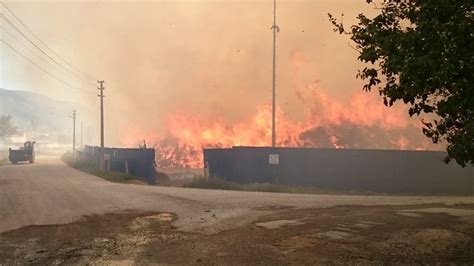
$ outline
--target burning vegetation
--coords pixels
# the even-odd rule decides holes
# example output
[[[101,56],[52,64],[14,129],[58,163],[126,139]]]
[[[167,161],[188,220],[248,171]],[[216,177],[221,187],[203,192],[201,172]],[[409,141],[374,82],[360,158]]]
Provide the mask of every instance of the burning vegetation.
[[[386,108],[377,96],[372,93],[358,92],[352,95],[347,102],[339,102],[325,94],[319,87],[319,83],[315,81],[306,87],[294,89],[305,111],[305,118],[299,121],[292,119],[283,111],[281,107],[277,107],[277,145],[283,147],[357,148],[364,149],[389,149],[428,150],[437,149],[422,134],[420,125],[409,119],[405,107],[401,105],[390,108]],[[256,113],[247,119],[233,124],[222,122],[222,117],[216,115],[214,120],[210,121],[198,114],[178,113],[167,114],[162,122],[166,132],[161,136],[151,133],[135,132],[123,139],[124,145],[135,146],[144,138],[155,147],[158,166],[167,168],[182,167],[199,168],[203,166],[202,148],[213,148],[239,146],[269,146],[271,138],[271,105],[262,105],[256,108]]]

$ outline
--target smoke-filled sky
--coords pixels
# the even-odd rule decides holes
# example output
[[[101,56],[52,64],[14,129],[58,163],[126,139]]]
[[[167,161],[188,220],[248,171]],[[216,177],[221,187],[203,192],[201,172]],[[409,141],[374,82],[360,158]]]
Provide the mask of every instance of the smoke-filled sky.
[[[106,137],[109,145],[124,145],[151,135],[160,137],[170,131],[168,120],[174,115],[192,117],[203,125],[219,122],[226,127],[252,120],[263,106],[271,102],[272,1],[248,0],[232,1],[216,0],[164,1],[98,1],[94,2],[40,1],[26,2],[8,1],[7,5],[39,36],[54,50],[82,71],[106,81]],[[402,106],[386,110],[376,92],[365,94],[372,107],[355,105],[353,100],[361,98],[362,82],[354,77],[360,65],[357,61],[357,52],[350,47],[348,37],[334,33],[327,17],[328,11],[338,17],[343,13],[343,22],[353,24],[358,13],[377,14],[373,5],[367,5],[365,0],[296,1],[279,1],[277,18],[280,29],[277,42],[277,103],[286,118],[296,123],[304,123],[305,127],[322,126],[332,113],[344,114],[345,118],[333,125],[358,126],[360,122],[347,117],[353,112],[387,112],[405,126],[409,124],[419,125],[416,119],[409,119]],[[60,99],[80,101],[98,109],[95,85],[71,79],[50,65],[44,64],[46,68],[88,93],[73,90],[53,80],[2,45],[1,52],[1,87],[39,92]],[[371,126],[388,128],[380,114],[368,114]],[[36,58],[19,45],[2,31],[2,37],[32,58]],[[14,33],[13,29],[2,20],[1,26]],[[98,118],[90,118],[89,123],[98,124]],[[323,108],[341,109],[326,112]],[[417,134],[416,139],[420,139],[419,129]]]

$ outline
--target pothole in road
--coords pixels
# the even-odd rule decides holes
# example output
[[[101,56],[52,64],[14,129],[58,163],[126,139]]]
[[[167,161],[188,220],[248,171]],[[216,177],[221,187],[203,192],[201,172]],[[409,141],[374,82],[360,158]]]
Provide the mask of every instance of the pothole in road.
[[[318,237],[323,237],[333,239],[343,239],[348,237],[352,235],[352,234],[347,232],[341,231],[337,231],[333,230],[335,231],[329,231],[318,233],[315,235]]]
[[[130,211],[125,212],[86,216],[82,219],[68,224],[52,225],[30,226],[7,232],[0,235],[0,265],[12,265],[29,263],[41,265],[56,264],[129,265],[151,241],[171,241],[182,240],[185,236],[177,233],[171,223],[177,218],[173,213],[157,213],[149,212],[145,213]]]
[[[445,229],[435,228],[422,228],[409,231],[407,230],[390,234],[388,239],[375,244],[371,244],[380,248],[385,249],[393,253],[399,253],[404,254],[407,256],[414,256],[417,254],[440,254],[448,252],[456,246],[468,246],[470,238],[466,234]]]
[[[256,223],[254,224],[259,227],[263,227],[269,229],[277,229],[283,226],[294,225],[300,225],[305,224],[300,220],[274,220],[276,221],[272,221]]]
[[[170,213],[160,213],[160,214],[142,217],[139,217],[135,218],[129,227],[131,230],[136,231],[147,227],[151,225],[150,224],[158,222],[158,223],[163,222],[169,222],[173,221],[173,215]]]
[[[175,214],[150,212],[144,213],[127,213],[90,216],[81,221],[65,225],[43,226],[34,226],[6,233],[0,235],[0,264],[68,264],[116,265],[183,264],[223,265],[228,264],[252,265],[264,262],[269,265],[287,264],[306,265],[326,264],[333,262],[340,264],[414,264],[422,262],[429,264],[469,263],[474,257],[473,241],[474,237],[474,224],[461,223],[458,218],[442,213],[423,213],[422,218],[416,218],[399,215],[402,210],[417,211],[438,205],[424,205],[419,209],[414,209],[418,206],[384,206],[368,207],[362,206],[338,207],[322,209],[293,209],[267,215],[230,230],[221,230],[213,235],[200,232],[185,232],[173,225]],[[212,217],[213,211],[196,212],[195,219]],[[225,220],[225,223],[237,224],[236,220]],[[217,212],[219,217],[224,214]]]
[[[356,234],[362,230],[367,230],[377,225],[382,225],[385,223],[370,221],[357,221],[359,222],[351,223],[340,223],[335,225],[334,230],[330,230],[325,232],[318,233],[315,235],[316,237],[333,239],[335,240],[340,239],[344,239]]]
[[[439,207],[437,208],[429,208],[411,209],[407,209],[398,211],[397,214],[406,216],[415,217],[422,217],[424,212],[425,213],[434,213],[432,214],[440,213],[444,213],[452,216],[459,217],[462,221],[472,223],[474,223],[474,210],[472,209],[467,209],[449,208]]]

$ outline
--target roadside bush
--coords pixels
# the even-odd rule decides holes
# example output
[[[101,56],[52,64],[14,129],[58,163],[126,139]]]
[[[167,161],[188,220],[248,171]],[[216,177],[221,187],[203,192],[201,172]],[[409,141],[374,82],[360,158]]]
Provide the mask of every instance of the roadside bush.
[[[147,184],[146,183],[133,176],[120,172],[108,172],[102,171],[98,168],[96,166],[94,162],[89,160],[83,156],[79,152],[75,155],[69,152],[63,155],[61,159],[69,166],[76,169],[90,174],[95,175],[109,181],[119,183]]]
[[[210,178],[208,179],[201,176],[201,177],[196,178],[192,181],[184,184],[183,187],[193,188],[212,189],[230,190],[245,191],[270,192],[293,193],[316,193],[316,188],[311,188],[295,187],[275,184],[267,183],[259,183],[241,184],[224,180],[219,178]],[[322,190],[317,190],[319,192]]]
[[[66,152],[61,158],[65,163],[71,167],[72,167],[85,172],[93,171],[97,169],[94,162],[87,160],[84,156],[77,154],[79,155],[74,155],[70,152]]]
[[[184,184],[183,187],[194,188],[214,189],[231,190],[242,190],[241,185],[240,185],[236,183],[226,181],[222,179],[216,178],[212,178],[208,179],[201,176],[201,177],[196,178],[189,182]]]
[[[256,183],[242,184],[228,181],[218,178],[205,178],[201,176],[187,183],[183,184],[183,187],[191,188],[210,189],[230,190],[243,191],[268,192],[281,193],[288,193],[311,194],[343,194],[366,195],[379,195],[380,193],[367,192],[361,191],[338,191],[323,189],[315,187],[292,186],[286,185],[267,183]]]

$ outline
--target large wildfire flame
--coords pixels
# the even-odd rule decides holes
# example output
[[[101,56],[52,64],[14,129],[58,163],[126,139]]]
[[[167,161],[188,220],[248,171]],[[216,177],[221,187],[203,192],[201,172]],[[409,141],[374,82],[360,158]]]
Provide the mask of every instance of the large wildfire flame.
[[[380,98],[372,93],[359,92],[353,95],[346,104],[335,101],[318,89],[318,81],[300,90],[296,90],[296,94],[301,101],[304,109],[306,118],[303,122],[291,120],[279,106],[276,111],[277,131],[277,145],[284,147],[362,148],[385,149],[433,149],[434,147],[421,133],[420,126],[409,120],[404,105],[398,105],[388,108],[382,104]],[[161,136],[136,132],[124,139],[124,145],[135,146],[140,141],[144,139],[150,144],[154,144],[157,162],[160,167],[187,167],[198,168],[203,166],[202,148],[242,146],[269,146],[271,138],[271,105],[264,105],[257,108],[256,114],[245,121],[231,125],[224,123],[218,116],[214,121],[209,123],[197,114],[168,114],[164,120],[165,134]]]

